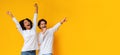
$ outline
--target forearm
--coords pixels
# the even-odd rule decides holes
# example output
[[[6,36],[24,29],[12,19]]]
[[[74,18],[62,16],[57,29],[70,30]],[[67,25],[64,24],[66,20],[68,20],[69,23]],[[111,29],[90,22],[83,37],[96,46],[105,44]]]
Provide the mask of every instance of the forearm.
[[[60,24],[63,24],[62,20],[61,22],[60,20]]]
[[[38,7],[35,8],[35,13],[38,13]]]
[[[57,24],[52,27],[52,31],[54,32],[61,26],[61,22],[58,22]]]
[[[66,16],[64,19],[59,22],[62,24],[65,22],[66,22]]]
[[[37,22],[36,22],[38,15],[38,6],[36,2],[34,6],[35,7],[35,11],[33,19],[33,29],[37,29],[36,28],[37,23],[36,25]]]
[[[36,26],[38,14],[36,13],[35,12],[33,19],[33,24]]]
[[[13,18],[15,17],[11,14],[10,17]]]
[[[13,14],[9,11],[7,11],[7,14],[12,18],[14,18]]]
[[[15,23],[17,28],[22,35],[22,29],[19,23],[13,15],[13,18],[12,18],[14,22]]]
[[[35,13],[38,13],[38,6],[36,2],[35,5]]]

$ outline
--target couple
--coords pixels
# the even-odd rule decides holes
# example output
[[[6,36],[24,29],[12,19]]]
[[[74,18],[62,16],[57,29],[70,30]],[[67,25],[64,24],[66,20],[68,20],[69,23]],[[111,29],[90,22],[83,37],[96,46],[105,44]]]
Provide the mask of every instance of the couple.
[[[34,6],[35,6],[35,11],[33,19],[33,24],[32,21],[30,19],[26,18],[22,20],[19,22],[17,21],[13,14],[9,11],[7,13],[12,19],[15,23],[19,32],[21,33],[24,39],[24,44],[22,50],[21,55],[36,55],[36,50],[38,50],[39,48],[40,52],[39,50],[39,55],[52,55],[53,40],[54,39],[53,35],[54,37],[54,33],[59,27],[59,25],[60,27],[62,23],[63,24],[66,20],[66,18],[65,18],[61,21],[56,24],[56,25],[51,28],[47,29],[46,24],[47,26],[47,21],[44,19],[39,20],[38,24],[36,24],[38,22],[36,21],[38,14],[38,6],[36,2]],[[36,33],[36,26],[38,25],[38,26],[41,30],[41,31],[38,36]]]

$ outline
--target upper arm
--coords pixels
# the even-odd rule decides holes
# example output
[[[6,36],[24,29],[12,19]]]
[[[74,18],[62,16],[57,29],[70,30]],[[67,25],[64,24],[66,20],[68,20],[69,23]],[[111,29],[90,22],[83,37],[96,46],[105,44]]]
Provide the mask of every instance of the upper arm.
[[[37,21],[36,22],[38,15],[37,13],[34,13],[33,22],[33,29],[36,29]]]
[[[13,17],[13,21],[15,22],[17,28],[22,35],[22,31],[23,31],[19,23],[16,19],[17,18]]]

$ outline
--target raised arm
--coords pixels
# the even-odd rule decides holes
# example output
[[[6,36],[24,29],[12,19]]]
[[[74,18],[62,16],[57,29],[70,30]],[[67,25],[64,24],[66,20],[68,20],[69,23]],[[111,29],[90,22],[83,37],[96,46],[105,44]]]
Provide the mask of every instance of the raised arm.
[[[38,4],[36,2],[34,6],[35,8],[35,13],[38,13]]]
[[[7,13],[11,18],[15,17],[13,15],[10,11],[7,11]]]
[[[66,22],[66,16],[64,19],[59,22],[54,26],[51,28],[54,33],[61,25],[62,24],[65,22]]]
[[[66,23],[66,16],[63,20],[62,19],[60,23],[63,24],[65,21]]]
[[[33,19],[33,29],[37,30],[36,29],[36,24],[37,26],[36,22],[37,23],[36,19],[37,21],[38,11],[38,6],[36,2],[34,6],[35,7],[35,11]]]
[[[17,27],[17,28],[22,35],[22,29],[19,23],[10,11],[8,11],[7,14],[12,18],[15,23]]]

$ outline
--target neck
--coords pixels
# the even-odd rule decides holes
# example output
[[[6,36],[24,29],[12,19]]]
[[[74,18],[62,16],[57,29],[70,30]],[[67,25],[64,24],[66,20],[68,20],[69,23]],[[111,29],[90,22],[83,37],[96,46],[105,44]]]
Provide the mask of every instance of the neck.
[[[43,35],[45,32],[46,32],[47,28],[42,28],[41,31]]]

